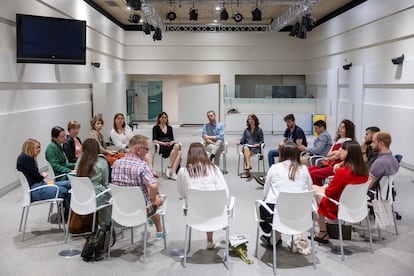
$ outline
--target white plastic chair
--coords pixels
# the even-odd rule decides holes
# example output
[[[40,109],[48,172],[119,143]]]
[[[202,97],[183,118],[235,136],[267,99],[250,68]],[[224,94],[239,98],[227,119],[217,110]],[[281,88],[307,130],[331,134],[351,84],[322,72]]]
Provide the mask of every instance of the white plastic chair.
[[[147,235],[147,211],[146,204],[141,187],[126,187],[109,184],[112,194],[112,220],[110,237],[112,237],[113,228],[114,222],[124,227],[131,227],[131,243],[133,243],[133,228],[135,227],[144,226],[144,235],[143,240],[144,244],[143,257],[143,263],[146,259]],[[164,249],[166,249],[166,232],[164,216],[165,215],[166,197],[163,196],[164,203],[157,213],[161,215],[164,235]],[[108,249],[108,258],[110,255],[110,246]]]
[[[259,153],[251,155],[251,158],[255,156],[257,157],[258,172],[261,172],[260,165],[261,162],[259,161],[262,161],[262,165],[263,173],[264,175],[266,173],[265,169],[264,150],[265,145],[263,142],[261,145],[261,149]],[[244,155],[242,151],[242,146],[244,145],[237,145],[238,163],[238,170],[237,174],[240,175],[240,173],[241,161],[243,164],[243,171],[245,168]]]
[[[17,171],[23,193],[22,208],[23,206],[20,222],[19,228],[19,232],[22,232],[22,225],[23,223],[23,228],[22,241],[24,241],[26,227],[29,210],[31,206],[43,204],[50,204],[49,212],[47,221],[49,221],[50,213],[53,208],[53,204],[57,204],[58,213],[60,209],[60,217],[62,218],[63,224],[64,236],[66,233],[65,223],[64,220],[64,216],[63,199],[58,197],[59,191],[59,187],[55,185],[45,185],[32,189],[30,189],[28,182],[25,176],[21,171]],[[37,190],[42,189],[47,187],[56,187],[56,193],[54,198],[36,201],[32,202],[31,199],[31,192]],[[61,230],[61,223],[58,218],[59,228]]]
[[[342,222],[357,223],[365,219],[367,220],[368,231],[369,235],[370,249],[371,253],[373,253],[372,248],[372,238],[370,228],[370,224],[368,214],[367,198],[367,193],[370,182],[367,182],[363,184],[347,184],[340,197],[339,202],[326,196],[323,194],[318,193],[329,200],[334,203],[338,206],[338,212],[337,216],[338,220],[339,235],[340,243],[341,259],[343,262],[344,258],[343,240],[342,231]]]
[[[79,215],[85,215],[93,213],[93,220],[91,232],[95,231],[96,218],[96,214],[98,211],[111,205],[110,203],[104,204],[97,207],[97,198],[105,194],[111,190],[109,188],[105,190],[98,194],[95,193],[94,187],[91,181],[88,177],[80,177],[69,175],[68,174],[68,178],[71,184],[71,200],[70,205],[69,216],[68,220],[70,223],[71,215],[71,211],[72,211]],[[67,243],[69,235],[69,231],[67,231],[65,241]]]
[[[184,256],[182,264],[186,268],[187,256],[190,250],[191,236],[191,231],[193,228],[199,231],[207,232],[211,232],[223,229],[226,231],[226,244],[224,260],[224,264],[227,270],[228,269],[229,247],[229,217],[234,215],[233,210],[235,198],[231,196],[230,203],[227,202],[226,190],[220,190],[208,191],[204,190],[188,189],[186,200],[186,222],[185,243]]]
[[[272,211],[264,201],[258,199],[255,203],[255,217],[257,225],[255,256],[257,259],[258,253],[258,248],[261,218],[260,217],[260,206],[263,206],[269,213],[273,215],[272,227],[273,233],[272,232],[273,244],[273,274],[277,273],[276,235],[276,231],[286,234],[292,235],[292,245],[293,243],[293,235],[304,233],[311,229],[311,247],[313,267],[316,269],[316,265],[314,253],[314,239],[313,241],[314,234],[315,222],[313,213],[312,202],[314,193],[312,190],[307,192],[300,192],[296,193],[286,192],[280,192],[275,205],[275,209]]]

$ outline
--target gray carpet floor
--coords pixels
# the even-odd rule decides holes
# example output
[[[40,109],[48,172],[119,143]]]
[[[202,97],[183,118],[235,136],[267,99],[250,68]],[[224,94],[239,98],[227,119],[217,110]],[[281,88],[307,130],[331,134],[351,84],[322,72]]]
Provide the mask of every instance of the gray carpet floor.
[[[98,262],[86,263],[78,256],[67,258],[59,256],[60,251],[71,249],[82,249],[86,237],[73,237],[65,244],[63,232],[58,230],[58,225],[46,222],[48,210],[48,206],[44,205],[32,207],[28,218],[26,239],[23,243],[18,228],[21,211],[21,192],[20,187],[3,196],[0,201],[0,215],[2,219],[0,241],[2,247],[0,251],[0,275],[181,275],[272,275],[272,252],[260,245],[258,258],[253,257],[256,232],[256,225],[254,221],[253,204],[255,200],[263,197],[262,187],[253,179],[241,179],[237,174],[237,165],[238,157],[235,143],[240,134],[229,134],[225,136],[229,144],[229,151],[227,155],[227,166],[228,172],[225,176],[232,195],[236,197],[236,217],[230,220],[230,235],[245,235],[248,239],[248,256],[255,262],[249,266],[237,257],[231,257],[228,271],[223,264],[225,231],[218,231],[213,234],[217,247],[213,250],[206,250],[206,240],[205,233],[193,231],[191,249],[186,269],[182,267],[180,257],[173,254],[184,247],[185,227],[181,204],[175,182],[159,177],[160,192],[168,196],[166,223],[168,232],[167,241],[167,249],[163,250],[163,242],[154,240],[155,229],[151,227],[146,263],[141,262],[143,245],[142,240],[142,228],[135,229],[135,242],[131,245],[129,231],[125,231],[125,237],[118,236],[117,241],[112,250],[111,257]],[[283,235],[283,246],[278,249],[278,274],[285,275],[414,275],[414,210],[413,206],[414,186],[414,172],[401,168],[396,177],[397,194],[395,208],[403,218],[397,221],[399,233],[397,236],[392,227],[381,232],[383,240],[379,243],[377,231],[373,230],[373,255],[369,250],[369,245],[364,228],[359,225],[353,226],[352,240],[345,242],[345,246],[352,254],[346,257],[344,262],[330,250],[339,247],[339,241],[331,239],[328,245],[315,244],[317,269],[313,269],[311,257],[291,253],[286,246],[290,236]],[[201,127],[175,127],[174,129],[175,138],[183,144],[183,165],[185,164],[188,145],[192,142],[200,142]],[[279,143],[281,136],[265,134],[266,150]],[[152,125],[139,125],[138,133],[151,136]],[[155,168],[159,170],[160,162],[156,160]],[[257,163],[253,162],[253,170],[257,170]]]

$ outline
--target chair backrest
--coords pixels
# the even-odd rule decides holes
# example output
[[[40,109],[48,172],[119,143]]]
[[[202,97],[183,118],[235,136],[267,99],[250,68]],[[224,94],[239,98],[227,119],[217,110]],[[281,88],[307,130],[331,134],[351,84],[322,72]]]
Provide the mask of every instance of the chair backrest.
[[[23,198],[22,205],[25,206],[29,206],[31,202],[30,187],[26,177],[25,176],[22,171],[17,171],[18,176],[20,181],[23,194]]]
[[[124,226],[129,227],[137,226],[141,224],[146,223],[147,217],[146,202],[145,202],[141,187],[137,186],[135,187],[123,187],[111,184],[110,183],[110,187],[112,195],[112,219],[119,224]]]
[[[338,209],[338,219],[352,223],[360,222],[362,220],[368,215],[367,199],[366,197],[370,181],[362,184],[348,184],[344,189],[340,197]]]
[[[273,229],[285,234],[293,235],[302,233],[306,231],[312,227],[312,203],[314,192],[312,191],[305,192],[281,192],[279,193],[275,207],[272,225]]]
[[[88,177],[80,177],[69,175],[68,176],[71,186],[71,200],[70,204],[71,210],[80,215],[84,215],[94,213],[97,207],[96,196],[95,190],[91,181]]]
[[[53,168],[50,163],[46,161],[48,169],[47,174],[48,174],[47,178],[50,179],[55,179],[55,174]]]
[[[187,198],[187,224],[200,231],[215,231],[226,227],[228,224],[227,201],[226,190],[212,190],[214,191],[204,190],[188,189]]]

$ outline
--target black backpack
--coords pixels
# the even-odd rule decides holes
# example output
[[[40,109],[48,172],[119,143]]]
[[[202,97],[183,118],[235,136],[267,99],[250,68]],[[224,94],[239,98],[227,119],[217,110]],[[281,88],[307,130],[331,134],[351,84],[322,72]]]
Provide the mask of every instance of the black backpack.
[[[93,261],[99,261],[104,258],[105,254],[108,250],[110,239],[110,225],[102,224],[97,230],[88,237],[82,250],[81,255],[84,261],[88,262]],[[113,239],[111,247],[115,244],[115,233],[113,230]]]

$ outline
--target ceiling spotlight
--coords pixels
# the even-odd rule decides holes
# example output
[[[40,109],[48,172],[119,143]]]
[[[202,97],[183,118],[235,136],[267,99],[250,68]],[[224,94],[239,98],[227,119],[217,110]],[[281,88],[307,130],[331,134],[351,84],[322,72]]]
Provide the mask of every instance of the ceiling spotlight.
[[[229,16],[229,15],[225,7],[223,5],[223,9],[220,14],[220,20],[228,20]]]
[[[296,36],[299,32],[300,28],[300,24],[298,20],[292,28],[289,34],[291,36]]]
[[[261,10],[257,7],[253,10],[252,11],[252,21],[261,21],[262,19],[262,14]]]
[[[145,21],[142,25],[142,31],[147,35],[149,35],[151,32],[151,28],[150,24],[149,24],[146,22]]]
[[[352,63],[348,63],[350,64],[346,64],[342,66],[344,70],[348,70],[352,67]]]
[[[153,36],[153,40],[156,41],[156,40],[160,41],[162,40],[162,36],[161,29],[158,27],[157,27],[154,32]]]
[[[193,8],[190,9],[189,16],[189,20],[192,20],[197,21],[198,19],[198,10],[193,7]]]
[[[129,9],[140,10],[141,8],[141,4],[140,0],[126,0],[128,10]]]
[[[169,11],[171,12],[168,12],[166,17],[167,17],[168,20],[173,21],[175,20],[177,16],[175,12],[173,11]]]
[[[401,55],[401,56],[394,58],[391,59],[392,63],[395,65],[399,65],[403,64],[404,58],[404,54]]]
[[[234,21],[238,23],[242,21],[243,19],[243,17],[241,13],[240,12],[236,12],[233,16],[233,19],[236,20]]]
[[[134,14],[130,16],[130,21],[134,23],[139,23],[141,18],[140,19],[140,15],[136,14]]]
[[[307,34],[307,30],[305,22],[305,18],[303,15],[302,20],[302,21],[300,25],[299,31],[297,35],[297,37],[302,39],[306,39]]]
[[[304,19],[305,23],[305,24],[307,31],[312,31],[313,28],[315,24],[314,19],[313,21],[312,16],[309,12],[307,15],[306,13],[305,20]]]

